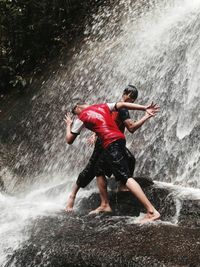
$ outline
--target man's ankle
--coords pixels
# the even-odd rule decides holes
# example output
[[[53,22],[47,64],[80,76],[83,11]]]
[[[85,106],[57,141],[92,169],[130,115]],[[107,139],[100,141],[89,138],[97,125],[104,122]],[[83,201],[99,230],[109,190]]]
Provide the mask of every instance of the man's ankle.
[[[100,206],[104,208],[110,206],[109,203],[102,203]]]
[[[69,198],[74,199],[76,196],[77,195],[71,194],[70,193]]]

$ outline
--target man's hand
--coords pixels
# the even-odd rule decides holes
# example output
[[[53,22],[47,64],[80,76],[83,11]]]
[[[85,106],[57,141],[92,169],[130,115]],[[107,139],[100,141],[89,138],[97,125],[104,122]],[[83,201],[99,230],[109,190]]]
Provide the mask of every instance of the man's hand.
[[[153,112],[149,113],[146,111],[144,117],[148,118],[147,119],[152,117],[156,115],[157,114],[151,113]]]
[[[91,146],[95,144],[96,140],[96,134],[92,134],[87,140],[87,143]]]
[[[65,116],[65,119],[64,120],[67,126],[70,126],[72,123],[73,122],[71,118],[71,114],[69,113],[68,112]]]
[[[77,134],[72,133],[71,130],[72,122],[73,122],[71,118],[71,114],[69,113],[68,112],[65,116],[64,120],[66,124],[66,140],[68,144],[72,144],[76,138],[77,136]]]
[[[146,113],[149,114],[150,117],[155,116],[157,112],[158,113],[160,109],[160,108],[156,103],[155,105],[152,101],[152,103],[146,107]]]

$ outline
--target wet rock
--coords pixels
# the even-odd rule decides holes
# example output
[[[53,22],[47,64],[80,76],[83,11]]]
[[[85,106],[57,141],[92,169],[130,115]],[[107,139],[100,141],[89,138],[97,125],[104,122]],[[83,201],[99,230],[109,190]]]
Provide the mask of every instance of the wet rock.
[[[1,176],[0,177],[0,192],[5,192],[6,191],[5,187],[4,182]]]
[[[134,181],[135,180],[139,183],[142,188],[145,188],[154,184],[153,180],[149,177],[134,177]]]
[[[175,216],[176,212],[176,205],[173,197],[172,190],[165,188],[154,187],[150,187],[144,188],[145,193],[150,200],[154,205],[160,212],[162,217],[162,220],[166,220],[171,221],[174,216]],[[141,205],[137,199],[129,192],[121,192],[109,191],[108,193],[111,207],[113,211],[113,215],[138,216],[141,212],[145,212],[144,208]],[[100,205],[100,199],[98,193],[94,193],[88,198],[84,198],[80,201],[79,205],[79,209],[80,214],[86,214]]]
[[[29,240],[24,244],[20,250],[16,251],[6,266],[12,266],[13,262],[17,266],[49,266],[53,267],[66,266],[92,266],[135,267],[151,266],[152,267],[199,266],[200,258],[200,233],[199,229],[186,228],[167,224],[155,223],[141,226],[133,223],[131,217],[125,217],[102,215],[94,217],[70,215],[62,213],[52,217],[41,218],[34,222],[30,230],[32,234]]]
[[[62,212],[54,214],[50,217],[42,217],[32,222],[26,230],[27,234],[31,237],[21,245],[21,248],[15,251],[8,261],[6,267],[14,266],[21,267],[49,266],[54,267],[64,266],[75,267],[79,266],[84,267],[110,266],[115,267],[187,267],[196,267],[200,266],[200,229],[199,225],[193,223],[199,218],[199,201],[184,200],[182,208],[178,212],[180,219],[180,224],[172,224],[174,216],[177,215],[176,199],[174,199],[173,189],[161,188],[155,186],[144,189],[147,195],[161,213],[162,221],[156,222],[150,224],[140,225],[134,222],[134,218],[129,215],[137,216],[143,209],[136,199],[128,192],[109,192],[110,201],[113,208],[113,214],[87,215],[89,210],[98,206],[99,196],[94,193],[88,198],[84,198],[79,204],[79,213],[66,213]]]
[[[186,199],[181,203],[181,207],[179,217],[179,223],[180,225],[184,225],[190,227],[199,227],[200,229],[200,200],[192,200]]]
[[[145,188],[153,185],[154,183],[152,179],[153,178],[147,177],[134,177],[134,178],[139,184],[142,188]],[[109,189],[114,191],[115,189],[116,191],[117,183],[114,177],[112,177],[107,180],[108,184],[108,187]]]
[[[148,198],[153,204],[158,211],[160,212],[162,221],[167,221],[180,224],[181,226],[196,227],[200,227],[200,199],[193,200],[191,199],[178,199],[175,189],[171,188],[160,187],[156,185],[143,188],[143,189]],[[113,211],[112,215],[129,216],[139,216],[140,212],[145,212],[143,207],[133,195],[129,192],[119,192],[111,191],[107,194],[109,194],[110,205],[111,205]],[[100,203],[99,193],[94,193],[88,198],[84,198],[80,201],[78,210],[79,214],[86,214],[98,207]]]
[[[65,192],[67,187],[69,186],[69,182],[65,182],[61,184],[60,184],[49,189],[43,193],[44,195],[49,197],[53,197],[57,195],[62,192],[64,193]],[[148,177],[137,177],[135,178],[134,178],[140,185],[143,189],[149,187],[153,185],[154,183],[152,179]],[[108,190],[113,191],[117,191],[118,185],[114,177],[110,177],[112,178],[108,178],[107,181]],[[89,187],[86,187],[86,191],[87,189]]]

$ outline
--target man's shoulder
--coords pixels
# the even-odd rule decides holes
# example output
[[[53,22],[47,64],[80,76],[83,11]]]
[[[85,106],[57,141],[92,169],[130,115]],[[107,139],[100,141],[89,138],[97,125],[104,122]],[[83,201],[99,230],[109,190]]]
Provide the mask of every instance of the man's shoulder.
[[[129,114],[129,110],[126,108],[122,108],[118,110],[119,113],[124,114],[124,113]]]
[[[100,107],[107,106],[109,104],[107,103],[96,103],[98,104],[93,104],[88,107],[88,108],[93,107]]]
[[[119,115],[122,120],[123,121],[130,118],[129,110],[126,108],[122,108],[124,109],[121,109],[118,111]]]

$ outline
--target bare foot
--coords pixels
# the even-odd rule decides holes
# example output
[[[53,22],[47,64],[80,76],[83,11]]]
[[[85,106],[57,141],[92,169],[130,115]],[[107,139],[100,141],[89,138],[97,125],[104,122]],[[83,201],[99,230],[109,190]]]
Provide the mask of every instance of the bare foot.
[[[154,212],[149,212],[145,215],[143,219],[138,222],[141,224],[143,224],[149,222],[155,221],[159,219],[160,217],[160,213],[156,210],[152,211]]]
[[[72,212],[73,210],[74,203],[75,199],[75,196],[71,195],[70,195],[68,199],[67,204],[65,208],[65,211],[68,212]]]
[[[100,206],[96,209],[91,211],[91,212],[88,213],[90,214],[97,214],[103,212],[112,212],[112,210],[110,206],[111,205],[103,205],[105,206]]]
[[[69,213],[74,211],[74,209],[72,208],[67,207],[64,209],[66,213],[67,211]]]

